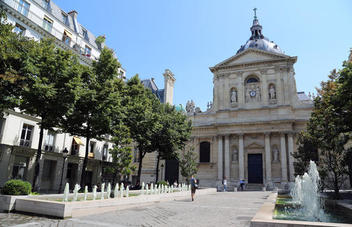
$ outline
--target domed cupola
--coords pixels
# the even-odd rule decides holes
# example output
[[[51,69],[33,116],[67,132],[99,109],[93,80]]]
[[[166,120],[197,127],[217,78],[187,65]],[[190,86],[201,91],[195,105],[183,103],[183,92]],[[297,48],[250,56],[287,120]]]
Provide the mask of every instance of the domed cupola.
[[[271,52],[283,54],[279,46],[272,41],[271,41],[262,34],[262,27],[259,23],[258,19],[256,15],[256,8],[254,8],[254,17],[253,24],[250,29],[252,34],[248,41],[243,45],[239,49],[236,54],[240,53],[249,48],[253,48]]]

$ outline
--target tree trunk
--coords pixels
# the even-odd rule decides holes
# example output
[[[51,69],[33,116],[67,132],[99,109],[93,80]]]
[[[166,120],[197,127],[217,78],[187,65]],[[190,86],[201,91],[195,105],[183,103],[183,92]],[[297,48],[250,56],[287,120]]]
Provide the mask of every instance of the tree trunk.
[[[338,181],[338,177],[336,173],[334,171],[334,197],[335,199],[339,199],[339,190]]]
[[[138,159],[139,163],[137,178],[137,181],[140,182],[141,174],[142,167],[142,163],[144,156],[142,151],[140,149],[139,152],[139,161]]]
[[[35,163],[35,170],[34,174],[32,188],[33,186],[33,191],[34,191],[38,192],[40,189],[40,185],[38,185],[39,180],[40,162],[41,155],[42,151],[43,133],[44,130],[42,126],[40,126],[39,142],[36,156]]]
[[[90,139],[88,135],[86,138],[86,144],[85,155],[82,168],[81,181],[80,186],[81,184],[81,188],[84,188],[85,184],[86,174],[86,169],[88,161],[89,145],[89,143]]]
[[[158,153],[157,157],[156,172],[155,184],[156,183],[158,183],[159,171],[159,164],[160,160],[160,156]]]

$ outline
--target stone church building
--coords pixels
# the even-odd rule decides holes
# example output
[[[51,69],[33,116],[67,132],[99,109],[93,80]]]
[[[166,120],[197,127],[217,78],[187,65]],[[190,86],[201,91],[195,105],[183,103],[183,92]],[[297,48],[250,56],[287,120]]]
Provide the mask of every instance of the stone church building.
[[[262,27],[255,15],[250,31],[251,35],[248,41],[242,45],[235,55],[209,68],[213,75],[213,101],[206,112],[201,112],[199,108],[194,108],[193,101],[188,103],[186,110],[189,117],[193,121],[192,143],[199,156],[199,169],[197,175],[200,186],[214,187],[221,186],[223,179],[227,179],[230,190],[239,185],[239,181],[243,179],[250,185],[265,186],[269,188],[276,186],[282,187],[289,182],[294,181],[293,153],[297,151],[296,139],[299,132],[305,128],[313,106],[311,99],[302,92],[297,92],[295,78],[294,65],[297,61],[297,57],[288,56],[281,50],[279,46],[262,35]]]

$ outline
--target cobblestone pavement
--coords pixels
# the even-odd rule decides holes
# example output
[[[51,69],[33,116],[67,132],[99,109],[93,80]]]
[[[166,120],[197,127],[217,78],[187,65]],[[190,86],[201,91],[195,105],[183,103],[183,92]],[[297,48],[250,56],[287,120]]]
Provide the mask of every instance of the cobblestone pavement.
[[[137,207],[80,217],[64,220],[50,219],[43,217],[35,217],[19,214],[6,214],[0,213],[0,226],[19,226],[23,227],[36,226],[116,226],[234,226],[239,227],[250,226],[250,221],[264,201],[270,192],[223,192],[215,194],[200,196],[193,202],[188,199],[157,203]]]

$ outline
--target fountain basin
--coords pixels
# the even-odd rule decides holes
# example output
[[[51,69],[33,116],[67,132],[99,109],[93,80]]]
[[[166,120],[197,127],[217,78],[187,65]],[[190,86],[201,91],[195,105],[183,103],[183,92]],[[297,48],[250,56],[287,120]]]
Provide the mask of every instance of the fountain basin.
[[[333,227],[351,227],[351,224],[342,223],[326,222],[316,222],[310,221],[294,220],[274,219],[274,214],[277,201],[277,193],[272,193],[266,200],[262,206],[251,221],[251,227],[270,227],[274,226],[287,227],[310,227],[323,226],[328,227],[326,226]],[[344,213],[347,217],[350,214]],[[348,212],[351,212],[352,210],[348,210]],[[337,205],[339,205],[339,202],[337,202]]]
[[[133,206],[139,206],[142,204],[164,201],[168,201],[176,199],[181,199],[190,198],[190,191],[181,191],[179,192],[169,193],[149,195],[134,196],[126,198],[115,198],[100,200],[101,199],[84,201],[66,202],[54,201],[59,196],[57,195],[30,196],[17,198],[15,202],[15,210],[18,212],[23,212],[49,216],[59,218],[67,218],[88,215],[121,209]],[[211,194],[216,193],[216,188],[209,188],[197,190],[197,195]],[[79,197],[82,196],[80,192]],[[62,193],[61,195],[60,194],[62,200]]]

